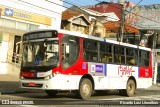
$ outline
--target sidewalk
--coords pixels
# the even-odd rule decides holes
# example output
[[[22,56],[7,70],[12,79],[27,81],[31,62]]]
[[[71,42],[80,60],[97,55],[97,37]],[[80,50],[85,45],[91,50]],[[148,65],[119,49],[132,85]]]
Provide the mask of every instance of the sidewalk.
[[[158,84],[154,84],[150,87],[145,90],[159,90],[160,92],[160,83],[156,83]]]
[[[0,94],[11,94],[18,93],[33,92],[42,92],[42,90],[37,90],[39,91],[35,90],[27,89],[23,89],[19,88],[19,77],[17,75],[5,74],[0,74]]]
[[[19,77],[14,75],[8,74],[0,74],[0,92],[1,94],[10,93],[22,92],[22,89],[19,88]]]

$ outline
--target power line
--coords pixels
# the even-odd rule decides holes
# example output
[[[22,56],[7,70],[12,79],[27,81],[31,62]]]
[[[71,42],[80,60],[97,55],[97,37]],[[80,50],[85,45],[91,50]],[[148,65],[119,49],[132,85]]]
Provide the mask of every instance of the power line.
[[[30,3],[20,0],[18,1],[20,1],[34,6],[39,8],[53,12],[61,15],[62,14],[55,11],[50,10],[45,8],[39,7],[41,6],[34,5]],[[68,9],[68,7],[64,6],[61,5],[51,1],[47,0],[44,1],[46,1],[57,5],[65,8]],[[149,19],[145,17],[138,15],[139,16],[143,18],[147,19],[151,21],[153,21],[157,23],[160,23],[160,22],[154,21],[156,20]],[[64,2],[71,5],[75,5],[74,4],[64,1],[62,2]],[[119,7],[111,6],[118,9],[122,9],[121,8],[117,8]],[[71,10],[79,12],[79,11],[72,9]],[[129,11],[126,11],[133,14],[135,14]],[[115,18],[112,17],[108,17],[113,19]],[[98,0],[97,0],[95,1],[102,2]],[[87,15],[89,15],[88,13]],[[142,1],[143,0],[141,0],[141,1]],[[77,5],[77,7],[78,7],[78,6]],[[91,14],[91,16],[92,16],[92,15]]]
[[[52,12],[62,15],[62,13],[59,13],[55,11],[44,8],[30,3],[20,0],[18,1],[20,1],[33,6],[46,10]],[[68,9],[81,13],[79,11],[69,8],[65,6],[63,6],[54,2],[48,0],[44,0],[46,1],[57,5],[65,8]],[[65,3],[72,5],[75,5],[71,3],[65,1]],[[112,17],[106,16],[109,18],[117,20],[118,19],[116,19]],[[90,14],[86,12],[86,15],[94,16],[92,15],[90,15]],[[78,5],[77,7],[79,8]],[[141,28],[143,28],[142,26]],[[96,0],[96,1],[97,1],[98,0]],[[120,8],[119,7],[119,9],[120,9]],[[91,11],[91,10],[90,9],[90,11]],[[93,11],[92,10],[92,12],[93,12]],[[83,12],[83,14],[84,14],[84,13]],[[114,23],[114,22],[113,21],[113,23]]]
[[[73,4],[77,6],[79,5],[77,4],[72,1],[71,2],[70,0],[70,4],[74,5]],[[73,0],[77,2],[79,1],[75,0]],[[67,0],[68,1],[69,3],[69,0]],[[64,2],[66,3],[65,0]]]
[[[136,7],[138,7],[138,6],[143,0],[141,0],[136,4],[137,6],[134,6],[131,11],[130,9],[131,12],[132,10],[134,11]],[[126,16],[128,14],[127,12]]]
[[[46,10],[57,14],[61,15],[63,14],[49,9],[48,9],[35,5],[21,0],[18,0],[21,2],[34,6],[44,10]],[[69,8],[56,3],[53,4],[55,4],[62,7]],[[56,17],[51,17],[51,16],[49,17],[54,18]],[[64,26],[62,22],[61,24]],[[47,1],[49,0],[45,0]]]
[[[70,0],[70,1],[72,1],[73,4],[76,4],[78,6],[78,4],[76,4],[78,2],[81,3],[82,5],[79,5],[79,6],[82,6],[82,5],[84,6],[84,5],[88,5],[89,3],[92,3],[87,1],[83,1],[83,2],[79,0]],[[87,4],[85,3],[88,2]],[[74,3],[73,1],[75,1]],[[66,0],[69,1],[69,0]],[[75,3],[76,2],[76,3]]]
[[[59,13],[45,8],[39,7],[41,6],[34,5],[30,3],[19,0],[20,1],[33,6],[46,10],[51,12],[55,12],[54,13],[62,15],[62,13]],[[52,3],[62,7],[64,7],[68,9],[68,7],[63,6],[59,4],[52,2],[50,3]],[[107,18],[115,19],[115,18],[107,16],[109,17]],[[87,14],[85,15],[89,15],[91,16],[93,15]],[[64,26],[63,23],[64,22],[60,23]],[[70,10],[77,11],[73,9],[72,9]],[[51,17],[51,16],[49,17],[54,18],[56,17]],[[79,8],[78,5],[77,7]],[[68,3],[67,1],[66,3]],[[77,12],[79,12],[78,10]],[[48,1],[49,0],[47,0],[47,1]],[[71,4],[71,3],[70,2],[70,4]],[[92,12],[93,12],[93,11],[92,10]],[[84,14],[84,13],[83,12],[83,14]],[[114,23],[114,22],[113,21],[113,23]]]
[[[21,0],[18,1],[20,1],[33,6],[46,10],[54,13],[61,14],[61,13],[48,9],[35,5]]]
[[[76,12],[81,13],[81,12],[76,10],[72,8],[66,8]],[[85,10],[85,13],[82,14],[93,16],[96,17],[98,16],[92,15],[89,13],[88,14]],[[73,5],[81,9],[81,8],[71,3],[64,1],[64,2],[69,4],[72,5]],[[54,4],[58,4],[51,1],[45,0],[47,1]],[[97,12],[93,12],[93,10],[88,9],[88,11],[95,13]],[[111,18],[116,20],[118,20],[112,17],[106,16],[109,18]],[[64,7],[64,6],[63,5],[63,7]],[[83,9],[83,11],[84,11],[84,10]]]
[[[106,17],[116,20],[118,19],[108,16]],[[80,13],[79,11],[69,8],[69,9]],[[73,5],[75,4],[69,3],[65,1],[65,3],[72,5]],[[47,0],[46,0],[47,1],[54,4],[58,4]],[[87,14],[85,13],[86,15],[95,16],[88,13]],[[93,11],[89,9],[90,12],[94,12]],[[138,26],[138,27],[143,28],[145,27]],[[110,21],[113,23],[116,23],[114,22]],[[130,25],[135,26],[133,24]],[[79,8],[78,5],[77,7]],[[64,7],[64,6],[63,5],[63,7]],[[120,9],[120,8],[119,7],[119,9]],[[83,14],[84,14],[84,13],[83,12]]]
[[[61,15],[63,14],[49,9],[48,9],[35,5],[21,0],[18,0],[21,2],[34,6],[44,10],[46,10],[57,14]],[[51,3],[65,8],[68,9],[68,7],[60,5],[60,4],[53,2],[52,2],[48,0],[44,0]],[[71,3],[66,2],[66,3],[71,4]],[[71,10],[73,10],[72,8]],[[77,12],[79,12],[78,10]],[[75,11],[75,10],[74,9],[74,11]],[[53,18],[53,17],[52,16],[52,18]]]
[[[138,16],[151,21],[158,23],[160,23],[160,22],[147,18],[140,15],[136,15]],[[113,6],[114,5],[110,5],[110,6],[118,9],[122,9],[121,8]],[[125,10],[126,11],[129,13],[135,14],[135,13]],[[94,0],[97,1],[100,3],[102,2],[98,0]]]
[[[52,12],[56,13],[61,15],[61,13],[56,12],[52,10],[47,9],[33,4],[20,0],[18,1],[20,1],[33,6],[46,10]],[[44,0],[53,4],[55,4],[59,6],[64,7],[64,8],[72,10],[77,12],[80,13],[79,11],[69,8],[65,6],[63,6],[54,2],[48,0]],[[75,5],[74,4],[64,1],[66,3],[71,5]],[[95,15],[92,15],[86,12],[85,14],[88,15],[93,16]],[[107,16],[109,17],[107,18],[111,18],[116,20],[118,20],[112,17]],[[88,11],[92,12],[94,11],[90,10]],[[79,8],[78,5],[77,7]],[[84,14],[84,13],[83,12],[83,14]]]

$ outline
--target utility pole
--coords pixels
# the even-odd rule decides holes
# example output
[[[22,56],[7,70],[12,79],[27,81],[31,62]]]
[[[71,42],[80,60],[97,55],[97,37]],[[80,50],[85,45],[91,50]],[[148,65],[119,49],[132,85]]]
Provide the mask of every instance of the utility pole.
[[[97,18],[94,23],[92,32],[92,36],[95,36],[96,25],[97,23]]]
[[[119,0],[119,4],[123,5],[122,6],[122,13],[120,25],[119,40],[120,42],[124,42],[123,41],[124,27],[125,17],[125,12],[126,0]]]

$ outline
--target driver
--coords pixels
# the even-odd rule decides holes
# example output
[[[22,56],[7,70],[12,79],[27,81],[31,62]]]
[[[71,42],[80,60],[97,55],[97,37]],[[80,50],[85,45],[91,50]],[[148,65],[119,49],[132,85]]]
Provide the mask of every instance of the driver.
[[[47,48],[48,47],[46,47],[42,45],[40,45],[40,47],[37,53],[36,58],[40,60],[41,61],[43,61],[45,58],[45,52]]]

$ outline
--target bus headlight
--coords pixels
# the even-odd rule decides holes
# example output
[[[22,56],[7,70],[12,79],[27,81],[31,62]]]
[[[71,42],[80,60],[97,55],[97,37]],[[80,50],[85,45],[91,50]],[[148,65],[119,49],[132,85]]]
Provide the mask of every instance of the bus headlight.
[[[52,78],[52,75],[49,75],[45,77],[44,80],[48,80]]]
[[[20,76],[20,79],[23,80],[25,78],[22,76]]]

